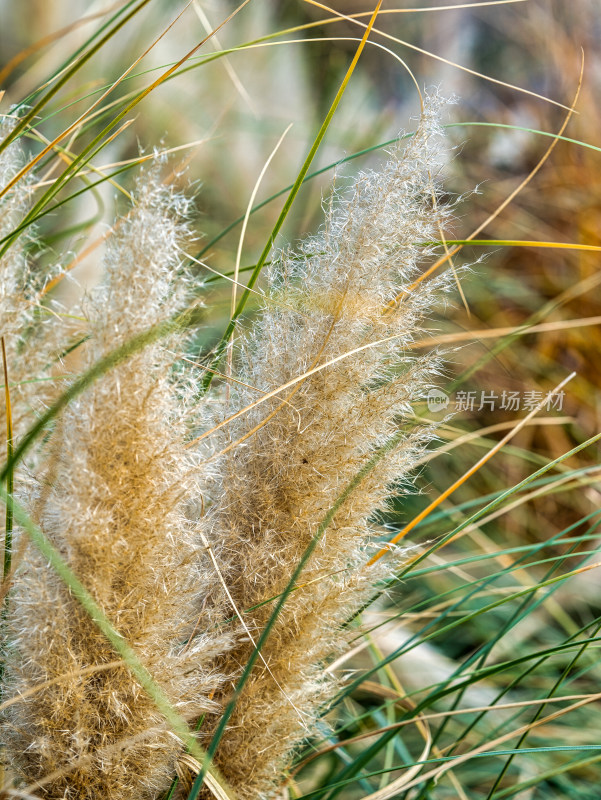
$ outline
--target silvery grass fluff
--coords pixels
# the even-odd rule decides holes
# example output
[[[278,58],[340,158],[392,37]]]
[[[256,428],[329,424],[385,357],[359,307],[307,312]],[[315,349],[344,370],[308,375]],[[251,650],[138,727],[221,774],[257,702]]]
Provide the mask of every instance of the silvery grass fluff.
[[[192,720],[213,707],[208,696],[220,680],[210,662],[228,646],[226,635],[208,633],[212,623],[202,618],[199,634],[189,641],[198,621],[199,595],[210,589],[214,576],[206,572],[197,521],[187,513],[198,493],[198,463],[185,450],[186,423],[178,392],[169,377],[173,358],[164,342],[143,349],[99,379],[69,406],[56,426],[40,491],[31,510],[33,517],[163,689],[180,714]],[[10,767],[27,781],[40,781],[44,798],[153,798],[170,785],[182,747],[152,703],[90,619],[36,551],[30,547],[10,597],[4,698],[22,696],[7,712],[3,736]],[[183,308],[188,286],[180,261],[180,248],[188,235],[184,220],[189,206],[183,197],[163,186],[154,172],[139,179],[133,210],[117,225],[106,255],[106,280],[88,304],[90,342],[86,358],[88,365]]]
[[[12,234],[19,228],[32,204],[35,178],[28,174],[16,182],[0,199],[0,246],[5,252],[0,257],[0,334],[4,337],[7,360],[7,370],[11,387],[13,437],[18,441],[35,419],[37,413],[60,392],[60,386],[52,382],[39,379],[48,377],[63,343],[64,329],[57,322],[51,308],[42,308],[42,297],[46,282],[51,275],[47,272],[42,273],[34,268],[28,255],[28,250],[37,246],[31,226],[19,233],[16,239],[10,242]],[[16,140],[0,153],[0,190],[6,189],[18,175],[26,162],[20,141]],[[16,125],[16,118],[10,116],[0,117],[0,140],[8,136]],[[0,413],[0,423],[3,434],[6,429],[5,407],[3,402]]]
[[[280,595],[327,512],[370,459],[411,419],[411,402],[424,395],[439,371],[436,357],[412,355],[408,349],[420,332],[420,321],[430,317],[447,277],[413,285],[428,249],[422,243],[438,238],[450,212],[439,201],[439,175],[445,156],[439,118],[441,99],[429,96],[414,137],[392,148],[383,168],[360,173],[351,187],[330,203],[321,232],[304,240],[297,251],[280,252],[270,273],[263,311],[237,349],[235,379],[224,418],[230,420],[215,437],[222,452],[220,486],[209,514],[212,541],[230,593],[249,630],[241,629],[239,644],[218,661],[225,674],[240,674],[274,607],[270,599]],[[217,753],[217,764],[243,799],[274,797],[294,748],[315,729],[321,710],[336,688],[325,668],[330,657],[344,649],[348,634],[343,626],[373,593],[374,584],[391,574],[395,559],[365,567],[373,548],[372,515],[384,504],[393,484],[406,481],[431,431],[415,427],[378,462],[336,512],[299,580],[300,586],[288,598],[237,704]],[[228,684],[216,698],[225,704],[232,689]],[[290,383],[288,387],[263,402],[260,398]]]

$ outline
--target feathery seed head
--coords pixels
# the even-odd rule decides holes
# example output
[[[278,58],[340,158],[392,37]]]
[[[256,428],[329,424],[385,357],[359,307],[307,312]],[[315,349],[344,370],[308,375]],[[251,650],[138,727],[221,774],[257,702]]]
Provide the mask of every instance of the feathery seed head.
[[[247,625],[257,637],[272,611],[266,600],[280,594],[325,517],[361,469],[366,472],[356,488],[338,508],[301,576],[301,586],[289,596],[239,700],[216,757],[228,780],[248,799],[272,796],[290,751],[316,723],[317,710],[332,687],[323,667],[327,659],[345,645],[346,635],[341,627],[369,597],[375,582],[389,574],[390,564],[365,569],[371,538],[370,517],[383,504],[392,484],[407,478],[431,432],[419,429],[407,433],[387,456],[365,470],[377,448],[388,444],[408,420],[411,402],[430,385],[438,367],[434,357],[413,357],[408,350],[439,295],[445,279],[414,284],[426,251],[423,242],[438,238],[450,211],[439,203],[438,177],[444,156],[439,122],[440,100],[432,95],[427,101],[418,129],[406,146],[393,147],[382,170],[361,172],[350,189],[331,205],[321,232],[304,240],[297,253],[282,252],[271,271],[264,312],[241,344],[237,377],[252,390],[236,383],[228,411],[249,409],[227,425],[228,451],[222,458],[222,490],[210,511],[213,541],[219,544],[219,558],[233,601],[240,610],[259,607],[243,616]],[[222,661],[226,674],[246,663],[253,645],[243,639]],[[259,402],[261,394],[289,385],[266,402]]]
[[[192,720],[207,715],[198,737],[208,741],[271,613],[308,545],[316,544],[295,591],[289,595],[238,701],[217,753],[217,763],[243,800],[263,800],[275,794],[292,751],[316,727],[318,712],[336,684],[323,665],[348,643],[344,625],[372,595],[374,584],[390,575],[400,556],[366,569],[373,538],[371,519],[395,486],[407,480],[432,431],[412,426],[411,404],[437,376],[438,358],[414,356],[410,348],[447,280],[417,281],[427,242],[438,237],[451,212],[439,200],[438,178],[444,158],[439,121],[440,99],[428,97],[417,131],[406,144],[391,148],[388,162],[379,171],[365,171],[328,207],[323,230],[273,260],[263,312],[238,347],[237,376],[227,403],[214,403],[231,421],[209,440],[209,452],[224,451],[210,467],[202,463],[203,453],[184,447],[188,427],[185,391],[173,385],[172,356],[163,341],[136,352],[92,384],[64,412],[53,435],[38,496],[30,506],[38,523],[183,716]],[[9,763],[26,780],[41,780],[48,800],[156,798],[172,778],[182,748],[158,711],[94,625],[37,553],[28,551],[9,602],[5,695],[19,700],[6,710],[4,727]],[[187,280],[180,261],[188,203],[150,172],[138,181],[133,210],[118,224],[106,251],[106,280],[88,299],[87,365],[181,310],[187,298]]]
[[[197,622],[197,596],[211,581],[200,546],[199,523],[185,514],[186,499],[197,496],[196,463],[184,451],[185,426],[170,377],[171,356],[161,343],[136,353],[94,383],[67,409],[57,427],[46,473],[47,489],[36,506],[38,523],[183,716],[192,719],[214,707],[208,696],[221,679],[209,662],[227,647],[227,638],[201,625],[200,634],[188,643]],[[9,709],[5,727],[8,755],[14,768],[27,780],[46,778],[44,797],[122,800],[131,796],[153,798],[170,783],[182,746],[124,664],[114,664],[115,652],[37,552],[29,552],[11,597],[6,693],[23,698]],[[91,339],[87,357],[89,365],[180,308],[186,294],[178,250],[187,231],[178,214],[187,207],[181,198],[162,186],[154,172],[139,181],[135,206],[117,230],[106,254],[106,281],[88,301]]]

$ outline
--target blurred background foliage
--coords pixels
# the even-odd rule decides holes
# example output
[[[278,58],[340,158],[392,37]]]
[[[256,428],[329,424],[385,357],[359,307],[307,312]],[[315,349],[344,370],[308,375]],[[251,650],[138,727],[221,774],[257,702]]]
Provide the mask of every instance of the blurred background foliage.
[[[395,723],[428,697],[427,713],[500,702],[532,701],[553,694],[595,694],[601,673],[593,644],[577,656],[568,644],[595,633],[601,602],[596,571],[585,571],[538,590],[539,583],[598,560],[596,516],[600,498],[598,443],[568,458],[533,485],[511,496],[490,519],[469,525],[449,544],[434,553],[433,545],[485,502],[600,431],[601,313],[599,250],[499,245],[467,245],[452,259],[455,265],[473,264],[459,275],[465,302],[456,294],[431,325],[430,335],[465,336],[452,350],[441,388],[449,390],[452,410],[459,391],[476,393],[475,409],[459,412],[440,426],[440,449],[424,460],[416,494],[397,500],[382,518],[383,532],[398,531],[482,457],[525,413],[479,404],[481,393],[548,392],[574,370],[561,409],[543,412],[409,534],[405,541],[430,554],[391,591],[388,607],[367,614],[369,625],[394,612],[400,619],[364,637],[364,650],[343,668],[376,670],[345,696],[336,748],[305,768],[291,796],[299,796],[360,761],[363,771],[390,771],[343,786],[343,798],[362,797],[400,774],[390,770],[393,763],[413,763],[429,740],[429,756],[462,753],[534,719],[538,706],[453,716],[409,726],[361,762],[372,739],[340,747],[346,737]],[[445,119],[453,146],[445,186],[450,198],[462,197],[450,237],[465,241],[524,181],[526,185],[475,238],[601,247],[601,111],[601,9],[598,0],[530,0],[486,5],[388,1],[374,32],[312,167],[316,171],[395,137],[419,111],[419,98],[403,59],[421,87],[439,86],[442,94],[458,98]],[[234,267],[240,227],[212,241],[244,213],[260,172],[288,124],[293,124],[260,184],[258,203],[292,184],[356,48],[366,16],[336,20],[333,12],[300,0],[252,0],[177,72],[123,117],[130,125],[105,145],[91,163],[102,174],[157,148],[181,148],[170,157],[176,180],[197,192],[197,246],[212,269],[227,272]],[[469,760],[440,779],[394,795],[415,798],[598,798],[600,752],[582,750],[599,744],[600,706],[589,704],[532,731],[524,746],[533,750],[502,770],[508,755]],[[39,89],[124,3],[80,0],[0,0],[0,31],[2,111],[17,103],[33,106]],[[133,178],[126,170],[43,217],[37,224],[43,247],[34,254],[42,269],[58,260],[69,273],[51,292],[66,307],[98,278],[103,239]],[[31,154],[80,116],[161,34],[186,4],[151,0],[40,111],[28,135]],[[123,81],[103,100],[94,119],[85,121],[63,143],[63,163],[79,153],[124,105],[197,44],[236,8],[229,0],[195,0]],[[277,242],[280,246],[316,228],[335,173],[328,168],[304,186]],[[204,353],[222,332],[229,316],[230,288],[222,280],[203,284],[205,308],[197,347]],[[254,264],[284,203],[281,196],[253,214],[245,237],[242,265]],[[339,186],[360,168],[382,160],[377,149],[336,168]],[[558,133],[577,94],[577,103],[564,134],[577,142],[558,141],[537,174],[532,174],[554,140],[533,131]],[[512,328],[531,322],[552,324],[542,331],[518,336],[469,334]],[[365,0],[330,1],[346,16],[373,10]],[[437,694],[456,675],[471,675],[465,693]],[[41,181],[53,179],[60,164],[46,157],[36,173]],[[100,176],[92,173],[65,186],[60,200]],[[486,610],[489,604],[529,588],[533,592]],[[381,658],[403,647],[392,669]],[[445,415],[417,409],[435,422]],[[536,653],[556,649],[538,664]],[[229,55],[214,59],[210,55],[231,48]]]

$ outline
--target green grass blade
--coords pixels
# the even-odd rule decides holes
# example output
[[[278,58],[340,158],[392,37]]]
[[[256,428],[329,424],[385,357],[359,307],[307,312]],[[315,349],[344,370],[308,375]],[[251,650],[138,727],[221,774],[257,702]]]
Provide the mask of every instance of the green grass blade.
[[[7,497],[6,506],[4,547],[3,564],[3,582],[7,581],[11,571],[12,555],[13,511],[14,469],[11,465],[3,479],[6,483],[6,493]],[[4,380],[5,402],[6,430],[7,464],[13,464],[13,438],[11,405],[7,358],[4,335],[0,340],[1,344]]]
[[[103,128],[71,163],[60,176],[37,202],[25,217],[18,231],[29,226],[32,222],[53,198],[60,192],[63,187],[75,174],[80,167],[88,163],[104,146],[103,139],[108,136],[118,123],[137,105],[156,88],[160,85],[182,64],[195,52],[220,28],[239,11],[241,7],[249,2],[249,0],[243,0],[242,4],[210,35],[206,37],[179,60],[177,64],[136,95],[111,121],[108,125]],[[13,233],[0,250],[0,258],[5,254],[18,235]],[[143,0],[144,4],[150,0]]]
[[[551,779],[567,772],[584,770],[585,767],[590,766],[601,761],[601,755],[582,759],[578,759],[555,767],[527,780],[519,782],[513,786],[496,792],[493,797],[493,800],[505,800]]]
[[[133,5],[139,0],[129,0],[125,4],[118,9],[114,15],[108,18],[105,22],[100,25],[98,29],[63,62],[46,81],[45,85],[48,85],[58,78],[89,46],[114,22]],[[31,105],[35,98],[42,93],[44,87],[35,90],[17,104],[16,108]]]
[[[151,1],[149,0],[140,0],[139,4],[133,9],[93,46],[79,57],[72,67],[65,72],[50,88],[46,94],[21,118],[15,127],[10,133],[0,144],[0,153],[13,141],[23,133],[36,118],[41,110],[79,70],[97,52],[132,18],[146,5]]]

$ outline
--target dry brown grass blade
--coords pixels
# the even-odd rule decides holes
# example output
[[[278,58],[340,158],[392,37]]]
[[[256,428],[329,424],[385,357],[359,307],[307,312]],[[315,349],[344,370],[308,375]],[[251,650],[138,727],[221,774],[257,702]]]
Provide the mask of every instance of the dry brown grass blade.
[[[483,245],[526,248],[535,248],[567,250],[571,250],[581,252],[601,252],[601,246],[596,245],[549,241],[523,240],[476,240],[470,239],[465,241],[475,245]],[[463,241],[457,245],[463,247]],[[452,240],[447,244],[454,244]]]
[[[362,800],[389,800],[397,796],[400,791],[422,770],[422,764],[420,763],[428,758],[432,744],[431,734],[428,730],[428,739],[422,753],[417,760],[418,762],[409,768],[408,772],[380,789],[363,797]]]
[[[481,429],[467,432],[450,426],[440,425],[437,430],[441,438],[452,438],[448,442],[427,453],[416,461],[416,466],[430,462],[438,456],[451,451],[464,444],[479,440],[490,434],[513,428],[520,420],[511,420],[507,422],[497,423]],[[548,418],[538,418],[529,422],[525,427],[532,426],[546,426],[565,425],[573,421],[573,417],[550,417]]]
[[[387,800],[401,790],[404,785],[422,770],[421,763],[416,763],[403,775],[369,795],[365,800]],[[436,756],[440,756],[440,751],[433,743],[430,725],[422,713],[418,712],[414,720],[419,732],[424,740],[424,748],[416,762],[421,762],[427,759],[432,751]],[[395,694],[397,700],[403,702],[411,709],[415,708],[415,704],[411,699],[406,697],[406,693],[398,677],[388,663],[384,668],[393,688],[391,693]],[[366,637],[374,650],[379,661],[383,661],[384,657],[377,644],[368,632]],[[467,800],[463,791],[456,780],[453,780],[454,785],[458,793],[460,800]]]
[[[408,349],[418,349],[439,344],[449,344],[474,340],[491,339],[514,335],[524,335],[583,327],[591,327],[601,325],[601,315],[589,318],[558,321],[529,326],[513,326],[501,328],[485,329],[474,331],[467,331],[451,334],[443,334],[426,339],[419,340],[408,345]]]
[[[528,2],[528,0],[485,0],[482,2],[477,2],[446,4],[438,6],[406,8],[399,8],[382,10],[381,14],[423,13],[424,12],[438,12],[448,10],[456,10],[473,8],[514,4],[517,3]],[[348,16],[357,19],[367,16],[367,12],[357,12]]]
[[[597,693],[588,696],[581,700],[563,709],[557,711],[526,725],[522,726],[492,740],[488,741],[468,752],[456,757],[452,761],[432,769],[405,785],[403,789],[407,790],[420,783],[430,780],[437,781],[443,774],[482,753],[487,752],[512,739],[540,727],[573,711],[601,699],[601,693]],[[548,702],[548,699],[538,700],[539,704]]]
[[[77,172],[75,177],[85,177],[93,173],[105,176],[106,171],[117,168],[130,165],[140,165],[148,161],[175,153],[186,149],[199,147],[209,141],[208,137],[204,137],[195,141],[180,145],[156,152],[150,153],[132,158],[88,168]],[[41,180],[36,182],[33,189],[53,183],[49,180]]]
[[[492,705],[472,706],[465,708],[442,711],[422,715],[419,719],[408,719],[373,730],[367,731],[339,742],[324,746],[306,757],[295,767],[294,775],[310,762],[328,752],[372,738],[392,730],[399,730],[405,727],[416,724],[420,721],[424,722],[471,714],[511,710],[541,705],[541,701],[546,704],[570,701],[584,701],[595,702],[601,695],[588,693],[589,694],[575,694],[549,697],[542,701],[538,699],[517,701]],[[375,694],[382,695],[390,699],[394,699],[393,694],[383,686],[367,681],[361,685],[363,690],[370,690]],[[397,702],[402,708],[406,707],[403,701]]]
[[[72,164],[76,157],[70,152],[73,141],[77,135],[77,131],[73,131],[73,139],[66,147],[60,148],[57,146],[52,146],[50,141],[37,129],[32,127],[30,130],[43,142],[54,150],[58,161],[63,161],[68,167]],[[131,195],[119,184],[115,181],[107,177],[101,168],[91,165],[86,174],[93,173],[107,179],[110,184],[118,191],[125,195],[131,203],[132,200]],[[124,122],[106,141],[107,146],[113,141],[131,125],[135,120],[131,119]],[[36,183],[34,189],[46,183],[48,172],[45,177],[44,181]],[[83,173],[76,173],[76,177],[83,177]],[[54,181],[48,180],[49,185]]]
[[[411,13],[438,12],[448,10],[456,10],[472,8],[505,5],[526,2],[529,0],[484,0],[481,2],[459,3],[445,5],[424,7],[382,9],[379,16],[395,14]],[[371,12],[356,12],[347,16],[351,19],[359,19],[369,16]],[[330,19],[320,20],[317,23],[309,24],[313,26],[338,21],[338,16]]]
[[[237,304],[237,288],[238,284],[242,253],[246,231],[252,209],[261,183],[273,159],[292,126],[291,122],[281,135],[272,150],[264,164],[256,180],[248,202],[242,225],[237,248],[232,285],[230,308],[230,316],[234,318]],[[233,351],[232,347],[234,336],[233,332],[229,345],[227,359],[227,364],[226,372],[229,377],[232,371],[232,357]]]

